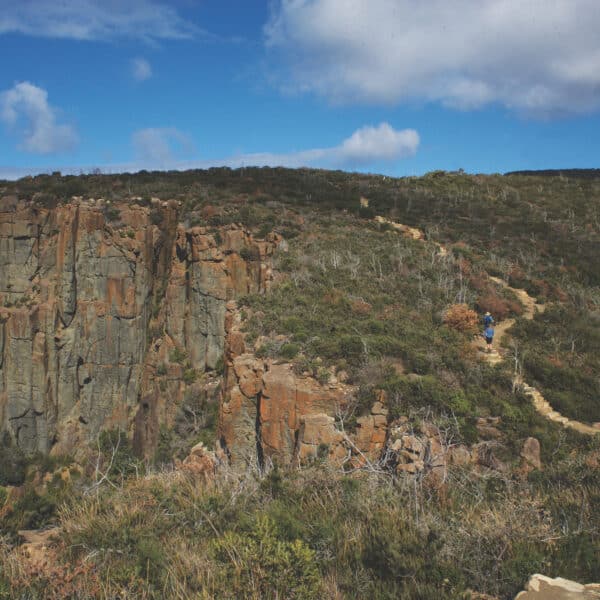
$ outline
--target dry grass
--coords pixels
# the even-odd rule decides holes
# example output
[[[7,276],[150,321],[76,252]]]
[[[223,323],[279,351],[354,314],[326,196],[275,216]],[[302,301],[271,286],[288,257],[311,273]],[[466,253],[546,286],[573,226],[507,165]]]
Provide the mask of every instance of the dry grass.
[[[592,577],[580,558],[566,555],[568,540],[599,539],[598,520],[594,510],[600,487],[588,478],[583,457],[565,459],[538,477],[540,484],[489,471],[481,472],[458,468],[450,471],[446,483],[437,486],[413,476],[394,478],[381,473],[358,471],[350,478],[325,465],[285,472],[275,469],[266,474],[225,472],[209,485],[172,471],[156,472],[130,480],[116,489],[107,485],[59,510],[60,538],[47,550],[44,561],[32,562],[24,556],[22,549],[5,544],[0,551],[0,598],[249,598],[351,598],[356,597],[461,598],[468,588],[510,599],[532,572],[541,570],[567,576],[579,573],[584,580]],[[588,551],[598,552],[598,544]]]

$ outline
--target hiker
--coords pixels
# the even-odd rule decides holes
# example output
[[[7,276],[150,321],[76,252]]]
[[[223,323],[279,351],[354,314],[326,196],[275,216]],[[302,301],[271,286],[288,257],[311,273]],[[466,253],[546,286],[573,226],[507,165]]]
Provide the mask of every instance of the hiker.
[[[491,312],[486,312],[483,319],[484,324],[484,328],[487,328],[493,325],[494,321],[494,319],[490,313]]]
[[[485,329],[483,334],[487,345],[487,351],[489,352],[493,351],[493,339],[495,331],[492,325],[493,324],[489,324]]]

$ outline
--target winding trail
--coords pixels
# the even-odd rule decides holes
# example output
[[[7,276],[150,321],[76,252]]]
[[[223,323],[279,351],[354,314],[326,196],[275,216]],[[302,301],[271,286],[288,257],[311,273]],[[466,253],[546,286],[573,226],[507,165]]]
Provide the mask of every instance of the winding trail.
[[[600,430],[590,425],[563,416],[551,406],[538,389],[526,383],[520,374],[515,378],[514,383],[523,389],[525,394],[530,397],[535,408],[539,414],[552,421],[583,434],[591,435],[600,434]],[[510,287],[502,278],[490,277],[492,281],[513,292],[524,306],[523,318],[532,320],[537,312],[543,312],[546,307],[542,304],[537,304],[534,299],[523,289]],[[508,319],[495,326],[495,343],[499,345],[501,340],[514,323],[516,319]],[[504,357],[495,349],[492,353],[484,354],[484,360],[492,364],[496,364],[502,361]],[[485,342],[481,340],[479,347],[485,346]]]
[[[514,378],[515,385],[519,386],[530,399],[539,414],[552,421],[586,435],[595,435],[600,434],[600,428],[565,417],[553,408],[538,389],[526,383],[520,375]],[[490,276],[490,280],[513,292],[524,306],[523,318],[532,320],[537,312],[543,312],[546,307],[542,304],[538,304],[524,289],[511,287],[507,282],[499,278]],[[425,242],[425,234],[421,230],[399,223],[394,222],[381,216],[376,216],[375,221],[382,224],[386,224],[406,237]],[[482,354],[484,360],[493,365],[500,363],[505,359],[495,348],[492,352],[487,352],[486,342],[479,336],[475,344]],[[494,345],[499,346],[506,333],[515,324],[515,319],[507,319],[495,325]],[[439,243],[434,242],[438,249],[438,255],[444,257],[448,255],[448,249]]]
[[[534,299],[524,290],[519,288],[514,288],[508,285],[508,283],[501,279],[496,277],[489,276],[489,279],[495,283],[513,292],[518,298],[524,307],[523,317],[528,320],[532,320],[537,312],[543,312],[546,307],[542,304],[537,304]],[[507,319],[495,325],[494,345],[499,347],[501,341],[504,337],[509,329],[514,325],[516,319]],[[491,364],[496,364],[504,360],[503,356],[495,349],[489,353],[486,352],[486,345],[482,338],[479,338],[476,345],[484,354],[484,359]]]

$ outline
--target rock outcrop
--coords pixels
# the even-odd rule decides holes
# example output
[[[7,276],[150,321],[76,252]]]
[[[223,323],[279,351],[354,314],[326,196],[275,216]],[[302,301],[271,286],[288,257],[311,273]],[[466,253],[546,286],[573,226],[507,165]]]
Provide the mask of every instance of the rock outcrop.
[[[412,430],[407,418],[403,417],[391,426],[388,444],[389,459],[395,466],[396,472],[400,473],[421,474],[437,482],[445,481],[448,465],[451,461],[452,451],[456,448],[464,449],[467,454],[466,462],[471,462],[472,458],[471,453],[463,446],[452,446],[446,443],[441,431],[434,424],[423,422],[418,433]]]
[[[273,234],[258,242],[241,226],[185,228],[179,221],[179,205],[177,201],[111,204],[102,200],[75,198],[70,202],[53,207],[9,197],[0,199],[0,430],[27,452],[70,452],[91,441],[104,428],[118,427],[131,433],[141,454],[150,452],[156,441],[160,424],[168,421],[194,374],[216,366],[224,351],[226,302],[238,295],[267,289],[271,276],[271,256],[279,238]]]
[[[344,384],[322,385],[310,376],[295,374],[290,364],[257,358],[250,348],[246,348],[244,337],[240,330],[241,320],[234,303],[229,303],[226,320],[227,342],[225,354],[225,373],[220,408],[218,437],[233,465],[261,464],[269,460],[289,465],[294,461],[303,461],[322,453],[341,460],[347,453],[341,446],[344,437],[334,426],[334,415],[347,406],[355,390]]]
[[[330,445],[332,454],[338,455],[339,451],[334,447],[342,441],[333,426],[335,410],[348,401],[348,389],[328,389],[311,378],[296,375],[289,364],[277,364],[270,361],[261,361],[248,353],[235,358],[226,368],[228,372],[220,409],[219,438],[229,454],[232,464],[262,464],[266,460],[276,461],[282,464],[290,464],[294,459],[303,460],[316,455],[320,444]]]
[[[245,341],[241,316],[235,302],[229,302],[225,319],[226,338],[224,383],[221,392],[218,433],[220,446],[234,467],[261,466],[270,461],[285,465],[300,464],[316,459],[327,459],[334,464],[349,469],[365,467],[374,468],[390,467],[398,474],[411,474],[427,477],[434,485],[445,482],[449,467],[467,466],[483,471],[491,470],[505,472],[509,467],[497,458],[496,452],[501,445],[500,417],[481,417],[476,424],[482,441],[471,446],[453,443],[447,434],[430,422],[422,422],[416,431],[406,415],[390,421],[385,391],[379,390],[368,413],[357,417],[351,427],[345,427],[341,418],[355,402],[357,389],[331,376],[328,383],[321,383],[307,373],[297,374],[291,364],[257,357]],[[533,437],[524,444],[528,469],[538,468],[539,444]]]
[[[200,479],[207,483],[214,479],[215,473],[219,464],[219,460],[214,452],[207,449],[201,441],[191,449],[189,455],[179,464],[177,464],[179,471]]]
[[[539,441],[536,438],[528,437],[523,444],[521,451],[522,467],[525,471],[530,471],[534,469],[542,469],[541,456],[541,450]]]
[[[579,583],[558,577],[552,578],[538,574],[536,574],[531,577],[526,586],[526,590],[521,592],[516,596],[515,600],[589,600],[600,599],[600,584],[593,584],[583,585]]]

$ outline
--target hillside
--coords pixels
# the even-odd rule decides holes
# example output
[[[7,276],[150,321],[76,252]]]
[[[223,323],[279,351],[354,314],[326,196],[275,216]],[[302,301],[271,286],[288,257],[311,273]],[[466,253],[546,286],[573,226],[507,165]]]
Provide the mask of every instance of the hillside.
[[[225,169],[68,177],[57,174],[0,183],[0,502],[4,545],[0,559],[0,597],[88,597],[191,598],[513,598],[535,571],[586,582],[600,581],[600,267],[600,179],[588,173],[481,175],[439,171],[403,179],[307,169]],[[485,310],[496,318],[495,350],[488,354],[479,334]],[[51,540],[37,546],[18,533],[51,526]]]

